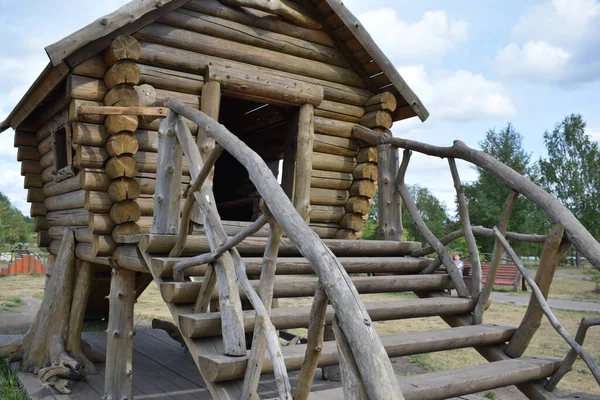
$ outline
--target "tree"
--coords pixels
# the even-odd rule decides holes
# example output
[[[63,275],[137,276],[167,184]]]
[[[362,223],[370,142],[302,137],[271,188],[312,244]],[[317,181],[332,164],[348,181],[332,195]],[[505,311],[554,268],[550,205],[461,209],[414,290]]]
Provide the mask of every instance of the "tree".
[[[31,234],[31,224],[27,223],[25,218],[21,212],[12,205],[8,197],[2,193],[0,193],[0,245],[10,244],[13,245],[20,242],[26,242]]]
[[[595,238],[600,237],[600,152],[598,143],[591,140],[585,132],[586,124],[581,115],[571,114],[564,119],[561,123],[557,124],[552,132],[545,131],[544,140],[548,154],[548,158],[540,158],[539,163],[542,183],[553,194],[573,213]],[[577,253],[577,265],[579,266],[579,258]]]
[[[427,189],[416,185],[409,185],[408,188],[425,223],[439,239],[445,235],[449,221],[446,209],[442,202]],[[376,194],[368,219],[363,228],[363,233],[362,238],[366,240],[373,240],[377,239],[379,222],[378,215],[378,197]],[[425,244],[425,240],[421,236],[404,206],[402,209],[402,217],[404,232],[404,240],[417,241]]]
[[[465,194],[469,203],[470,216],[472,225],[480,225],[491,228],[497,224],[505,202],[510,192],[510,188],[503,184],[494,176],[484,170],[478,168],[478,178],[474,183],[464,184]],[[537,168],[531,162],[531,156],[523,148],[523,137],[510,123],[499,131],[493,129],[488,131],[484,140],[479,143],[483,151],[487,153],[513,169],[517,172],[535,181]],[[509,227],[513,231],[528,233],[543,233],[548,231],[548,224],[545,215],[526,199],[520,198],[513,211]],[[494,242],[494,238],[478,238],[478,243],[482,248],[483,252],[488,253],[492,252]],[[527,251],[529,245],[517,245],[518,251]]]

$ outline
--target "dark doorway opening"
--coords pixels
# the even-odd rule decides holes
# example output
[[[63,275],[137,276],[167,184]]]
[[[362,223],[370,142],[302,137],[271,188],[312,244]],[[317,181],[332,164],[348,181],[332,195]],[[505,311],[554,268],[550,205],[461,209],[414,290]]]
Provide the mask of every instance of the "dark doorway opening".
[[[297,107],[284,107],[227,97],[222,97],[220,122],[263,158],[275,176],[281,182],[285,149],[294,133],[295,121],[298,111]],[[258,215],[258,209],[259,195],[245,168],[230,155],[225,152],[215,165],[214,192],[218,210],[223,220],[238,221],[254,221]]]

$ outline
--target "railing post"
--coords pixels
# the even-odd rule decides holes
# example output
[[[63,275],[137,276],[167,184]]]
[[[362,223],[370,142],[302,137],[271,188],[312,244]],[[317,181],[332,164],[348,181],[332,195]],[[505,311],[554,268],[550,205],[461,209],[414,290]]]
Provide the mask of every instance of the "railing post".
[[[179,229],[181,201],[182,196],[181,187],[183,159],[183,150],[175,134],[175,128],[177,116],[174,112],[170,112],[168,116],[161,121],[160,127],[158,133],[158,148],[157,179],[154,200],[154,210],[153,225],[151,231],[152,234],[167,234],[172,235],[177,234]]]
[[[293,198],[293,203],[296,209],[306,222],[310,222],[310,214],[311,210],[310,203],[310,195],[312,168],[312,158],[314,139],[314,107],[310,104],[305,104],[300,107],[299,114],[297,143],[296,154],[296,165],[295,188]]]
[[[562,225],[556,225],[552,229],[548,236],[541,255],[539,264],[535,279],[544,297],[547,298],[555,272],[561,259],[570,247],[570,242],[563,240],[564,228]],[[543,311],[536,299],[533,292],[526,313],[520,325],[505,349],[505,353],[513,358],[521,357],[527,348],[531,340],[541,324],[543,315]]]
[[[494,247],[491,264],[488,273],[485,284],[479,297],[474,312],[473,317],[475,321],[482,321],[485,306],[491,294],[501,261],[503,251],[503,247],[500,242],[496,239]],[[508,229],[509,220],[519,195],[516,191],[511,191],[504,205],[503,211],[497,226],[500,232],[505,235]]]
[[[399,167],[399,160],[398,149],[388,144],[378,145],[378,166],[379,174],[378,193],[379,229],[378,236],[380,240],[386,240],[401,241],[403,236],[402,218],[401,211],[401,198],[396,186],[396,177]]]

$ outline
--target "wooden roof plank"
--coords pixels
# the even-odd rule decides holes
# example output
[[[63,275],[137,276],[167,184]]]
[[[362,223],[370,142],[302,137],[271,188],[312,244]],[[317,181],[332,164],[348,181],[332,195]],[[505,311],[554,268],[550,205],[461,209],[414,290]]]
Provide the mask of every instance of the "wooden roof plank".
[[[140,27],[139,25],[145,25],[165,14],[188,3],[191,0],[133,0],[112,13],[100,18],[83,28],[53,44],[45,48],[52,65],[56,66],[82,48],[100,39],[108,37],[112,38],[112,34],[131,24],[136,24],[136,29]],[[153,14],[150,20],[142,18],[149,14]],[[143,19],[143,23],[139,23]]]
[[[338,0],[324,0],[329,6],[341,19],[347,27],[351,30],[355,37],[362,45],[367,52],[380,67],[400,93],[407,101],[417,116],[424,122],[428,117],[429,112],[421,101],[408,85],[398,72],[392,63],[378,46],[360,22],[344,5],[342,1]]]

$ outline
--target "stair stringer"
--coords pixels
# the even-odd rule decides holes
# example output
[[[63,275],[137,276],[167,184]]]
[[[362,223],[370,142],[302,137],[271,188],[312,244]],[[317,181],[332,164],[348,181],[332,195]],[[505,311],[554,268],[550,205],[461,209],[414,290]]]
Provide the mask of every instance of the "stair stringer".
[[[238,400],[242,394],[242,382],[238,381],[213,382],[209,382],[204,378],[205,376],[199,363],[199,354],[204,351],[209,352],[214,352],[214,346],[213,339],[194,340],[181,335],[200,373],[208,390],[209,390],[213,398],[217,400]],[[153,271],[152,267],[151,256],[139,248],[141,254],[146,265],[152,276],[154,281],[160,289],[160,285],[164,280]],[[175,304],[166,303],[176,324],[179,329],[179,315],[190,312],[184,308]]]

